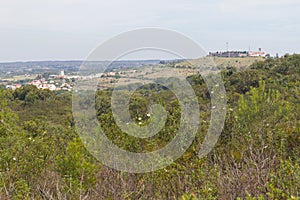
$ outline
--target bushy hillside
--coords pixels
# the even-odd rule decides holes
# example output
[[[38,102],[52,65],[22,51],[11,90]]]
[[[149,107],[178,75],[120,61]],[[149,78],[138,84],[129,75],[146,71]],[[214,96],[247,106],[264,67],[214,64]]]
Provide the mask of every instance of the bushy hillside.
[[[281,58],[257,61],[245,70],[237,70],[235,66],[227,63],[222,73],[227,93],[228,108],[225,126],[215,148],[206,157],[199,159],[198,152],[209,125],[210,107],[210,95],[202,78],[198,74],[188,77],[199,99],[201,124],[194,142],[183,156],[170,166],[154,172],[142,174],[134,174],[119,172],[104,166],[92,157],[84,147],[76,132],[71,111],[71,93],[56,93],[38,90],[30,85],[14,91],[0,89],[0,199],[300,199],[300,59],[300,55],[287,55]],[[96,102],[97,115],[101,126],[107,133],[108,138],[120,147],[135,152],[144,152],[156,150],[166,145],[176,134],[181,111],[177,99],[169,89],[155,85],[146,85],[135,92],[130,102],[131,116],[137,123],[141,121],[147,125],[147,108],[154,103],[160,103],[168,112],[166,124],[160,133],[148,140],[135,138],[122,133],[116,124],[111,113],[110,102],[111,90],[97,91]]]

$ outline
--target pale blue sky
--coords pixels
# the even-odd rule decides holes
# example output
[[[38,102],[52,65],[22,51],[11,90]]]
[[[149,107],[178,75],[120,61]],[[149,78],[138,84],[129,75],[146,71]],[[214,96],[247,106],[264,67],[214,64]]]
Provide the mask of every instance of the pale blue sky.
[[[44,1],[40,0],[0,0],[0,62],[11,61],[44,60],[60,60],[85,59],[91,51],[104,41],[119,33],[137,28],[150,27],[166,28],[180,32],[188,36],[203,46],[206,51],[226,50],[226,42],[229,42],[229,48],[233,50],[248,50],[249,45],[253,51],[260,47],[271,54],[300,53],[300,0],[253,0],[249,1],[233,0],[153,0],[149,1],[141,0],[59,0]]]

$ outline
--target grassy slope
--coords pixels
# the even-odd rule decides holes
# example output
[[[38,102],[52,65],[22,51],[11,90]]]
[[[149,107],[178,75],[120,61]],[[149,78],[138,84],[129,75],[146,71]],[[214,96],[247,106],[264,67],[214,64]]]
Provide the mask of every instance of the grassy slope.
[[[202,58],[201,58],[190,61],[191,64],[204,64],[204,65],[209,63],[212,62],[217,66],[221,68],[227,67],[228,66],[232,66],[238,68],[236,69],[241,69],[249,67],[250,65],[256,61],[263,61],[264,59],[265,58],[258,57],[254,57],[236,58],[230,58],[212,57],[204,57]],[[183,62],[176,65],[187,65],[188,67],[189,63],[187,62]]]

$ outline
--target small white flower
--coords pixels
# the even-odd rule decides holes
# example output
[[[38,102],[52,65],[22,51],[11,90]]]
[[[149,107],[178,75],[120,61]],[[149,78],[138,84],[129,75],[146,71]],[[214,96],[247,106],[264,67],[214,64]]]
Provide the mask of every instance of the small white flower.
[[[127,125],[129,125],[128,121],[126,124]]]
[[[149,113],[148,112],[147,117],[150,117],[152,115]]]
[[[213,106],[212,109],[215,109],[216,107],[217,106]]]
[[[141,123],[143,122],[139,122],[139,125],[143,124]]]
[[[140,117],[137,119],[140,121],[143,119]]]
[[[233,109],[231,108],[228,110],[233,111]]]
[[[215,91],[211,91],[211,94],[215,93],[213,92]]]
[[[16,159],[17,158],[13,157],[13,160],[16,161]]]
[[[32,140],[32,138],[30,137],[27,139]]]

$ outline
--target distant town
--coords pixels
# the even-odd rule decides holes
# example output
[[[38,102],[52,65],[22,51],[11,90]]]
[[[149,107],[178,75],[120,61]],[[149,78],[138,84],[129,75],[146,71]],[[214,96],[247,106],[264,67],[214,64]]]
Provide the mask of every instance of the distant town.
[[[120,78],[125,78],[140,75],[136,69],[142,66],[151,66],[166,65],[170,66],[174,65],[177,69],[179,65],[181,68],[185,68],[178,63],[185,63],[184,60],[147,60],[143,61],[115,61],[108,71],[99,74],[80,76],[77,74],[83,61],[48,61],[38,62],[0,63],[0,70],[1,74],[0,79],[0,86],[13,90],[20,88],[24,85],[33,85],[40,89],[44,89],[54,91],[71,91],[74,86],[75,81],[79,79],[84,79],[101,78],[101,88],[108,88]],[[258,51],[239,51],[209,52],[208,57],[231,58],[264,58],[270,56],[259,47]],[[105,65],[106,61],[101,64]]]
[[[33,85],[40,89],[47,89],[53,91],[71,91],[73,87],[76,80],[81,79],[88,79],[93,77],[87,75],[85,76],[79,76],[78,73],[83,62],[84,61],[40,61],[34,62],[24,62],[4,63],[0,63],[0,87],[4,87],[8,89],[15,90],[22,87],[24,85]],[[106,82],[113,82],[113,80],[122,76],[135,72],[135,70],[130,70],[129,68],[147,65],[154,65],[159,64],[160,60],[147,60],[143,61],[115,61],[109,65],[109,67],[106,72],[97,75],[105,80],[110,79]],[[103,66],[110,64],[106,60],[97,64]]]
[[[61,73],[57,75],[52,74],[47,77],[43,77],[40,75],[35,79],[29,82],[25,83],[27,85],[33,85],[37,87],[39,89],[47,89],[52,91],[59,90],[64,90],[71,91],[73,84],[74,81],[80,77],[78,76],[71,76],[65,75],[64,69],[59,72]],[[14,84],[10,85],[6,85],[6,88],[9,89],[15,90],[16,89],[22,87],[23,84]]]

